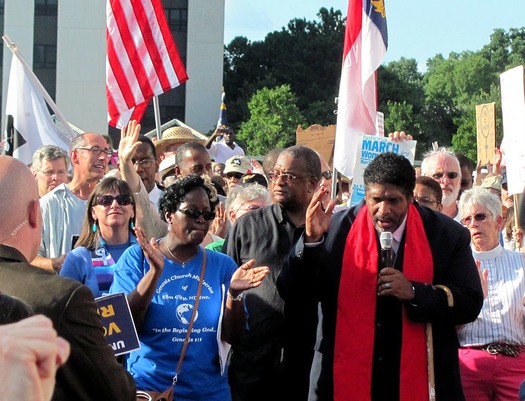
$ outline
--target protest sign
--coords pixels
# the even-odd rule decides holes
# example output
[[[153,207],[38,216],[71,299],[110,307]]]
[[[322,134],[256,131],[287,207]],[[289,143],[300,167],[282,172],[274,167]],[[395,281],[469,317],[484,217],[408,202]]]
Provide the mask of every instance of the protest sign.
[[[296,145],[304,145],[318,152],[327,162],[332,169],[333,163],[333,153],[335,141],[335,125],[323,126],[316,124],[307,128],[306,130],[299,126],[296,131]]]
[[[118,293],[101,297],[95,299],[98,307],[98,312],[101,318],[104,331],[104,335],[107,341],[112,347],[116,355],[120,355],[128,353],[136,349],[140,348],[138,337],[129,306],[125,293]]]
[[[507,180],[508,192],[510,195],[522,193],[525,187],[525,118],[524,67],[519,66],[500,74],[504,137],[501,148],[504,155],[505,163],[507,170]]]
[[[366,167],[378,154],[382,153],[391,152],[402,155],[408,159],[414,165],[415,152],[417,141],[407,141],[395,142],[385,137],[372,136],[366,135],[360,135],[357,148],[356,163],[354,169],[354,173],[350,206],[358,204],[364,197],[365,191],[363,177],[363,172]]]
[[[496,145],[496,134],[495,111],[495,103],[476,105],[477,146],[477,158],[478,164],[485,165],[491,163]]]

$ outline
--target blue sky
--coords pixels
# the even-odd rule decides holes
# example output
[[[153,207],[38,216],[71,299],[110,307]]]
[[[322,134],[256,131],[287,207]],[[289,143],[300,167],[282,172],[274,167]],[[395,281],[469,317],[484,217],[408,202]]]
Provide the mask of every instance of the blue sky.
[[[495,28],[509,29],[525,26],[525,0],[385,0],[387,15],[389,46],[384,62],[397,60],[401,57],[415,58],[423,70],[427,59],[439,53],[447,57],[450,52],[460,52],[466,50],[478,50],[490,40],[490,36]],[[268,32],[279,30],[294,18],[316,19],[316,15],[321,7],[340,9],[345,17],[348,0],[225,0],[226,7],[225,24],[225,44],[229,43],[235,36],[245,36],[251,40],[262,40]]]

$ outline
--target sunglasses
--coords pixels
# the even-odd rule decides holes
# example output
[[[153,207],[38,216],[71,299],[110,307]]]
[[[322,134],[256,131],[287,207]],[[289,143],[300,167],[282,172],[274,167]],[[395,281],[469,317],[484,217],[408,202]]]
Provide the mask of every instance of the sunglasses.
[[[332,177],[332,172],[328,170],[327,171],[323,171],[321,174],[322,177],[326,180],[330,180]]]
[[[474,219],[476,222],[481,222],[486,220],[488,216],[486,213],[478,213],[472,216],[468,216],[464,218],[460,221],[462,225],[469,227],[471,224]]]
[[[447,173],[437,173],[432,175],[432,177],[434,180],[438,180],[442,179],[445,174],[449,179],[454,179],[458,177],[459,173],[455,172],[449,172]]]
[[[178,211],[193,219],[197,219],[202,215],[204,219],[204,220],[209,221],[213,220],[216,216],[215,212],[207,211],[203,212],[195,210],[185,209],[178,209]]]
[[[227,173],[226,176],[226,178],[230,179],[234,178],[240,180],[243,176],[243,174],[239,173]]]
[[[129,205],[132,203],[132,199],[130,195],[118,195],[114,197],[110,195],[101,195],[96,198],[96,204],[103,206],[110,206],[113,202],[115,199],[119,205]]]

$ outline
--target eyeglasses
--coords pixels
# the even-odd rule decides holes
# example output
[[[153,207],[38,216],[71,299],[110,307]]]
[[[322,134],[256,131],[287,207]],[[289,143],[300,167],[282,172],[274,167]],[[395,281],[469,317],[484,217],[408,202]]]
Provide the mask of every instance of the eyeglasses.
[[[136,160],[132,161],[133,166],[136,167],[138,163],[142,168],[147,168],[151,167],[152,164],[155,159],[153,158],[142,158],[144,159]]]
[[[468,216],[464,218],[460,221],[462,225],[469,227],[471,224],[474,219],[476,222],[481,222],[486,220],[488,216],[486,213],[478,213],[472,216]]]
[[[424,205],[425,204],[431,204],[435,203],[439,205],[440,201],[431,199],[432,198],[426,197],[420,197],[414,196],[414,199],[419,203]]]
[[[50,170],[46,170],[44,171],[40,171],[42,174],[48,177],[50,177],[54,175],[59,176],[67,175],[68,174],[67,171],[62,170],[58,171]]]
[[[111,150],[107,149],[103,149],[97,146],[92,146],[94,147],[79,147],[75,149],[78,150],[87,150],[91,152],[97,156],[100,156],[102,152],[108,158],[110,158],[111,157],[113,153]]]
[[[326,180],[330,180],[332,177],[332,172],[328,170],[326,171],[321,172],[321,176]]]
[[[132,199],[130,195],[118,195],[114,197],[110,195],[101,195],[96,198],[96,204],[107,207],[108,206],[112,205],[113,201],[116,200],[118,204],[122,206],[125,205],[129,205],[132,203]]]
[[[459,173],[457,172],[449,172],[447,173],[437,173],[432,175],[432,177],[434,180],[438,180],[442,179],[445,174],[449,179],[455,179],[458,177]]]
[[[296,180],[305,179],[311,177],[298,177],[292,174],[288,173],[283,173],[274,171],[270,171],[268,174],[268,178],[272,181],[277,181],[280,177],[285,182],[290,182]]]
[[[208,211],[202,212],[197,210],[183,209],[179,209],[177,210],[189,217],[196,220],[197,219],[202,215],[204,219],[204,220],[209,221],[213,220],[216,216],[215,212]]]

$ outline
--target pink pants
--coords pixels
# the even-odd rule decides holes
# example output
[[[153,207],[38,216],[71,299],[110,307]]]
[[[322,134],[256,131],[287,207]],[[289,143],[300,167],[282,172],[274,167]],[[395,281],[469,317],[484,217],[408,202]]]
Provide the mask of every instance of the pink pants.
[[[465,348],[459,348],[459,357],[462,386],[466,401],[516,401],[518,397],[519,386],[525,378],[525,352],[521,352],[517,357],[512,357],[499,354],[495,355],[491,355],[487,351]]]

